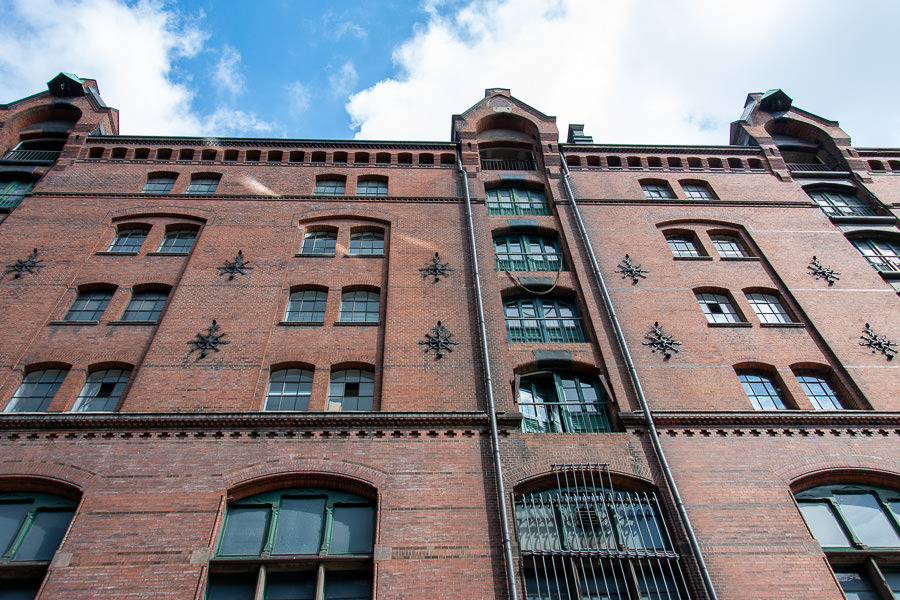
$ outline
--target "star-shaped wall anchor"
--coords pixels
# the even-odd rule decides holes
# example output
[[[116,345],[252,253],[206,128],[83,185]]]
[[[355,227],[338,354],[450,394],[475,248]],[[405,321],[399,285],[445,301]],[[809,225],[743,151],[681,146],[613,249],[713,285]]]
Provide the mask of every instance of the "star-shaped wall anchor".
[[[622,274],[622,280],[629,276],[632,280],[633,285],[634,284],[638,283],[639,279],[646,278],[645,274],[650,272],[641,268],[642,264],[634,265],[631,260],[630,256],[626,253],[624,260],[618,265],[619,269],[614,272]]]
[[[658,351],[662,352],[666,360],[671,358],[672,352],[678,353],[679,352],[676,346],[682,345],[682,342],[674,340],[673,335],[665,333],[659,323],[655,322],[650,332],[645,337],[648,341],[642,342],[642,345],[650,347],[653,353]]]
[[[418,269],[422,273],[422,277],[425,278],[432,275],[434,278],[433,282],[439,281],[441,276],[446,276],[454,270],[447,265],[450,263],[441,263],[440,260],[439,253],[436,251],[431,263],[427,267]]]
[[[224,266],[217,267],[220,276],[227,273],[229,275],[228,280],[233,280],[236,274],[246,275],[245,270],[251,270],[255,267],[249,266],[249,261],[245,261],[241,250],[240,249],[233,261],[226,261]]]
[[[437,359],[442,358],[444,350],[451,352],[453,351],[452,346],[461,344],[458,342],[451,340],[452,335],[442,324],[440,320],[430,333],[425,333],[425,341],[419,341],[419,345],[426,345],[424,352],[427,353],[431,350],[435,350]]]
[[[834,282],[840,279],[837,275],[840,275],[840,272],[828,267],[825,267],[821,265],[816,256],[813,256],[812,260],[808,266],[809,274],[815,277],[817,280],[822,279],[826,280],[829,286],[833,286]]]
[[[15,263],[6,266],[3,276],[13,272],[13,278],[18,278],[23,274],[27,272],[28,273],[36,274],[39,269],[43,268],[42,261],[37,259],[38,249],[34,248],[30,256],[25,261],[17,259]]]
[[[876,335],[868,323],[866,322],[863,335],[859,338],[862,340],[859,345],[865,347],[870,348],[873,354],[880,352],[890,361],[897,352],[898,343],[889,340],[884,336]]]
[[[218,334],[220,328],[217,324],[216,320],[212,320],[212,324],[207,330],[207,334],[197,333],[196,335],[197,339],[189,341],[186,343],[193,346],[188,354],[192,354],[196,349],[200,351],[199,359],[205,358],[209,350],[219,352],[219,346],[231,343],[222,339],[226,334]]]

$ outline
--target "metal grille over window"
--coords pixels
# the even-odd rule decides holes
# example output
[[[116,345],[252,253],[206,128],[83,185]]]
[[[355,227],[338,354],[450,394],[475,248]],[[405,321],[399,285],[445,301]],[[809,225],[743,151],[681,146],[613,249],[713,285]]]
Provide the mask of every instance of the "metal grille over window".
[[[553,239],[535,235],[515,235],[495,238],[494,243],[498,269],[502,271],[556,271],[565,270],[562,260],[559,244]]]
[[[857,196],[851,193],[834,191],[817,191],[813,192],[808,192],[813,201],[818,205],[827,216],[870,216],[875,214],[873,210],[867,205]]]
[[[541,191],[524,188],[494,188],[486,191],[488,213],[498,215],[549,215],[549,209],[545,195]]]
[[[606,465],[555,465],[556,488],[517,496],[515,502],[516,523],[522,556],[527,600],[626,600],[639,598],[657,600],[687,600],[686,588],[678,557],[662,519],[659,503],[654,493],[621,491],[614,488]]]

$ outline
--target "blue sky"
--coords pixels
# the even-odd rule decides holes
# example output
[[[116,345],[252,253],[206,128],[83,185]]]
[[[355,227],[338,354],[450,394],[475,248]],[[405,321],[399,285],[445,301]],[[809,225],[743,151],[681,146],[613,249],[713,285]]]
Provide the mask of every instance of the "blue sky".
[[[508,87],[516,97],[557,118],[562,137],[569,123],[584,123],[586,132],[602,143],[727,144],[729,123],[740,116],[746,93],[780,87],[803,109],[839,121],[857,146],[900,146],[900,112],[896,107],[898,80],[893,68],[900,3],[895,0],[788,0],[756,4],[718,0],[355,0],[324,2],[276,0],[0,0],[0,102],[8,102],[45,89],[46,82],[61,70],[96,79],[106,103],[120,109],[122,134],[435,140],[448,140],[451,116],[478,102],[487,87]]]

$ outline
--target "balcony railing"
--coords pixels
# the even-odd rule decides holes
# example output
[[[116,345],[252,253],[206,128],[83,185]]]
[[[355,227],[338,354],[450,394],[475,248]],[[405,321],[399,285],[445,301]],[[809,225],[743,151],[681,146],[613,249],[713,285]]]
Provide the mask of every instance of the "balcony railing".
[[[61,152],[57,150],[11,150],[1,159],[5,161],[26,162],[53,162],[57,160]]]
[[[537,170],[535,161],[530,159],[526,160],[506,159],[495,159],[481,158],[481,165],[483,170],[508,170],[531,171]]]
[[[844,171],[844,169],[834,167],[822,164],[800,163],[786,163],[788,168],[792,173],[797,172],[831,172]]]

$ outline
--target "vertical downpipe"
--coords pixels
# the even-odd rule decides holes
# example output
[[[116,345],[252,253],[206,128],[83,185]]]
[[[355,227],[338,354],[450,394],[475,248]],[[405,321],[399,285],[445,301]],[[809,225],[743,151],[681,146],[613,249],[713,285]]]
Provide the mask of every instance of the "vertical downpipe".
[[[465,194],[465,203],[470,250],[472,259],[477,315],[479,325],[481,349],[484,368],[487,404],[490,425],[492,456],[496,479],[503,545],[510,600],[518,600],[518,595],[511,541],[505,489],[499,443],[498,427],[496,415],[486,329],[480,280],[480,275],[470,196],[466,172],[463,166],[460,147],[458,145],[457,150],[458,169]]]
[[[718,600],[698,542],[664,453],[649,406],[638,376],[620,324],[603,278],[576,201],[569,182],[569,173],[564,154],[560,152],[563,174],[563,182],[583,242],[587,251],[593,272],[614,329],[615,336],[623,355],[645,419],[653,448],[673,497],[710,600]]]

